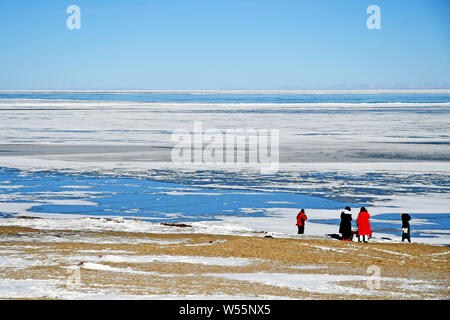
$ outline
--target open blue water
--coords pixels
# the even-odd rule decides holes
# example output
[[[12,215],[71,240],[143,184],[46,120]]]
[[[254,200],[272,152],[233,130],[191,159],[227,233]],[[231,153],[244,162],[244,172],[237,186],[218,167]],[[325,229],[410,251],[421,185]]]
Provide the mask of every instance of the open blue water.
[[[346,203],[297,193],[279,192],[263,192],[197,187],[181,184],[162,182],[145,179],[106,176],[91,174],[66,174],[55,172],[24,172],[16,169],[0,168],[1,202],[30,203],[41,202],[27,210],[31,213],[70,214],[96,216],[114,216],[128,218],[134,217],[153,222],[185,222],[213,220],[222,215],[264,217],[267,207],[292,208],[293,225],[299,208],[303,207],[317,209],[336,209],[336,219],[320,220],[310,217],[308,221],[313,222],[335,225],[337,234],[339,226],[339,212],[346,205],[356,208],[365,204]],[[417,230],[424,229],[429,230],[435,235],[441,234],[440,230],[450,230],[450,214],[412,214],[412,237],[431,237]],[[385,233],[399,236],[400,222],[400,212],[378,215],[372,219],[371,225],[374,233]],[[85,205],[53,203],[58,200],[88,201],[92,204]],[[14,213],[0,211],[0,217],[4,218],[15,217]],[[414,225],[418,218],[427,225]],[[354,217],[354,229],[357,229]]]
[[[122,92],[52,92],[0,92],[0,99],[45,99],[54,100],[56,99],[98,101],[122,101],[145,102],[171,102],[202,103],[397,103],[401,102],[406,103],[439,103],[450,102],[450,93],[372,93],[368,94],[354,93],[328,93],[324,94],[304,93],[260,93],[256,94],[248,93],[231,94],[231,93],[222,94],[218,93],[206,94],[179,92],[181,93],[147,92]]]
[[[0,190],[4,194],[9,196],[7,202],[17,202],[28,203],[39,201],[43,204],[34,206],[28,211],[35,213],[55,213],[102,216],[138,217],[153,222],[170,222],[212,220],[219,215],[250,216],[263,216],[266,208],[275,206],[271,201],[277,201],[276,207],[285,208],[291,208],[294,220],[299,208],[304,207],[319,209],[337,209],[342,208],[343,204],[336,201],[300,194],[280,192],[258,192],[243,190],[230,190],[195,187],[179,184],[132,178],[111,177],[91,174],[74,175],[51,172],[24,172],[14,169],[0,168],[0,181],[8,181]],[[74,205],[54,204],[51,200],[81,200],[93,202],[93,205]],[[13,215],[0,212],[3,217],[8,217]],[[21,187],[17,188],[7,188],[8,185]]]

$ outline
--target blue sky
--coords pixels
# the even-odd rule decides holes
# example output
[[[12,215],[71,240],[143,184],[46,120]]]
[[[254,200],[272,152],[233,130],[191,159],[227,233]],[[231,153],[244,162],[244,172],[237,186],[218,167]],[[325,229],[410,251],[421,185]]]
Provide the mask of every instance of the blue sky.
[[[450,88],[450,0],[308,0],[302,1],[228,0],[224,1],[202,0],[181,1],[161,0],[95,0],[57,0],[0,0],[0,89],[302,89],[325,88],[404,88],[423,87]],[[366,26],[367,6],[377,4],[381,10],[381,30],[369,30]],[[66,8],[73,3],[81,8],[81,30],[68,30]]]

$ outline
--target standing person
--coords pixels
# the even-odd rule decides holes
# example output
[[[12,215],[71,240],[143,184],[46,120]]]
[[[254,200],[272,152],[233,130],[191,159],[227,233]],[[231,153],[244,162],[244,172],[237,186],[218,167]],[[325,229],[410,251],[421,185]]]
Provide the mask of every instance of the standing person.
[[[406,238],[410,244],[411,243],[410,234],[410,225],[409,220],[410,222],[411,218],[409,214],[403,213],[405,214],[401,214],[402,224],[402,243]]]
[[[352,229],[351,222],[352,220],[351,209],[348,205],[341,213],[341,219],[339,231],[342,235],[342,241],[349,241],[352,237],[352,232],[351,227]]]
[[[361,238],[363,242],[367,243],[367,237],[372,235],[372,233],[369,220],[370,216],[368,212],[365,207],[362,207],[359,214],[357,218],[358,230],[358,242],[361,242]]]
[[[298,227],[298,234],[304,234],[305,221],[307,220],[307,215],[306,217],[305,210],[303,209],[301,209],[297,216],[297,224],[296,224]]]

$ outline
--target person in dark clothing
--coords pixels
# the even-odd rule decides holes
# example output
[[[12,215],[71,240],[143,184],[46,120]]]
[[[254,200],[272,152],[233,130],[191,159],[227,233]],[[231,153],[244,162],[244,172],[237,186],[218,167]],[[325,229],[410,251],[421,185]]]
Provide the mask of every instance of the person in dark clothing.
[[[304,234],[305,221],[307,220],[306,214],[304,209],[301,209],[297,216],[297,224],[296,224],[298,227],[298,234]]]
[[[401,214],[402,224],[402,243],[406,238],[410,244],[411,243],[410,234],[410,225],[409,220],[410,222],[411,218],[409,214],[403,213],[405,214]]]
[[[351,208],[347,206],[341,213],[341,219],[339,231],[342,235],[342,241],[350,241],[352,237],[353,239],[352,227],[351,220],[352,222]]]

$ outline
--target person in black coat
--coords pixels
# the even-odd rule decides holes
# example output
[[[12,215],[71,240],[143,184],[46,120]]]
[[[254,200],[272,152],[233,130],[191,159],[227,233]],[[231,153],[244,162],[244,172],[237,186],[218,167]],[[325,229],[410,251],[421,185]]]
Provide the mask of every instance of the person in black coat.
[[[409,214],[403,213],[405,214],[401,214],[402,224],[402,243],[406,238],[411,244],[410,233],[410,225],[409,220],[410,222],[411,218]]]
[[[341,219],[339,231],[342,235],[342,241],[350,241],[352,237],[352,230],[351,220],[352,222],[351,208],[347,206],[341,213]]]

